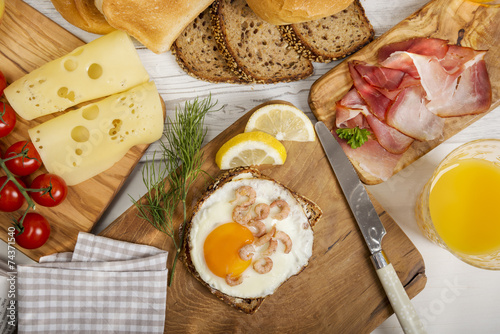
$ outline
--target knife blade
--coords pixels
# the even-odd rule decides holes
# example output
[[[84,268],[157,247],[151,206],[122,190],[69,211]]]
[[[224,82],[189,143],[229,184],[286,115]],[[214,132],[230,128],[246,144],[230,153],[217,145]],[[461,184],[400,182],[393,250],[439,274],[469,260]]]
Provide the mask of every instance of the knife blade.
[[[337,140],[323,122],[317,122],[315,126],[316,132],[331,166],[349,205],[355,219],[371,254],[371,259],[379,278],[402,328],[405,333],[425,333],[425,330],[405,290],[394,269],[382,249],[381,243],[386,231],[369,197],[354,168]]]

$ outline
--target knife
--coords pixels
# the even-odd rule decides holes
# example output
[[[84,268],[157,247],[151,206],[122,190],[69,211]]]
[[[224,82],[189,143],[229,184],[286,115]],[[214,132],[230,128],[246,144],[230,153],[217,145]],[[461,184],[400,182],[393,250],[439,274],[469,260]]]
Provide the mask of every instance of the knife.
[[[425,333],[425,330],[407,294],[392,265],[389,261],[381,247],[381,241],[386,231],[369,197],[354,168],[345,154],[342,148],[333,135],[323,122],[316,122],[315,128],[326,155],[335,174],[368,247],[371,253],[371,259],[377,274],[387,295],[393,309],[403,330],[406,334],[415,333]]]

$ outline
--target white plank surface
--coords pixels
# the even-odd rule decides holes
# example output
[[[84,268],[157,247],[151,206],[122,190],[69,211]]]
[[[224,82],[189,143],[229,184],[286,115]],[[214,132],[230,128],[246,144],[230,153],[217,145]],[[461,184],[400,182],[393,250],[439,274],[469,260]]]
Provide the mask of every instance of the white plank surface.
[[[428,280],[426,288],[412,300],[429,333],[500,333],[500,272],[481,270],[464,264],[442,249],[426,240],[419,232],[414,217],[414,205],[417,195],[441,159],[455,147],[470,140],[482,138],[500,138],[500,107],[453,137],[383,184],[369,187],[370,191],[410,238],[424,258]],[[271,99],[281,99],[289,101],[306,112],[311,120],[315,120],[306,101],[310,87],[315,80],[338,63],[315,64],[315,75],[306,80],[287,84],[265,85],[244,85],[212,84],[197,80],[185,74],[178,66],[170,53],[157,55],[136,43],[141,58],[166,103],[168,114],[172,115],[175,107],[197,97],[203,98],[210,94],[224,106],[222,111],[208,115],[206,122],[208,129],[207,142],[213,138],[254,106]],[[360,0],[378,36],[423,6],[427,0],[388,1],[380,0]],[[98,233],[115,219],[131,205],[128,194],[138,199],[145,191],[141,178],[140,163],[97,225],[94,232]],[[87,43],[100,36],[87,33],[67,23],[54,8],[50,0],[25,0],[33,7]],[[378,334],[402,332],[394,315],[372,333]],[[18,255],[18,262],[30,262],[25,258]],[[0,250],[2,256],[7,253],[2,246]],[[153,144],[149,152],[156,148]]]

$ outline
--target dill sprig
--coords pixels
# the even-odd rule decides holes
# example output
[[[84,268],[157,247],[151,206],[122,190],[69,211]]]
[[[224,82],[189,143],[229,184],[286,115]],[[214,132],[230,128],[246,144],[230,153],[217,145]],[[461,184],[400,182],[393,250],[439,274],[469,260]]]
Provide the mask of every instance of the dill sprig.
[[[210,96],[200,101],[196,98],[193,102],[186,101],[183,110],[176,107],[174,121],[167,116],[167,126],[162,134],[165,140],[160,141],[161,149],[161,160],[155,164],[156,151],[153,155],[153,161],[147,161],[142,171],[143,181],[148,191],[141,201],[136,201],[132,199],[139,212],[139,216],[147,221],[154,227],[172,238],[175,249],[175,255],[170,274],[169,287],[172,283],[176,264],[183,246],[184,234],[187,221],[187,205],[186,201],[189,189],[201,173],[207,175],[201,168],[204,160],[201,148],[207,132],[204,126],[204,120],[207,113],[212,111],[217,102],[212,103]],[[177,235],[174,227],[175,211],[181,202],[183,218]]]

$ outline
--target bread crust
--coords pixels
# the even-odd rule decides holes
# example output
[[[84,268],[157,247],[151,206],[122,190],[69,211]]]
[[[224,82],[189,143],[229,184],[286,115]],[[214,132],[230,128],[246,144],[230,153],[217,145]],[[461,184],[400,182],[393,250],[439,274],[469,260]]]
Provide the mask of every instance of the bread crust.
[[[277,25],[305,22],[318,19],[332,15],[346,8],[351,4],[353,0],[311,0],[307,1],[301,0],[246,0],[248,4],[257,15],[264,20],[272,24]]]
[[[250,25],[246,31],[242,31],[241,36],[239,40],[229,38],[229,33],[240,34],[229,28],[229,24],[230,18],[227,17],[231,6],[239,6],[244,0],[229,1],[227,0],[216,0],[212,6],[212,26],[214,30],[214,36],[221,52],[229,67],[233,72],[244,80],[251,82],[267,84],[272,83],[297,81],[306,78],[313,74],[314,69],[308,58],[302,58],[295,50],[290,50],[288,45],[282,38],[276,27],[263,21],[254,14],[249,7],[243,7],[241,12],[246,12],[246,16],[236,17],[242,21],[240,25],[246,25],[247,19],[256,25]],[[266,68],[268,72],[260,75],[255,67],[245,55],[241,55],[239,51],[247,42],[252,49],[247,52],[251,53],[255,50],[265,50],[272,46],[262,46],[257,43],[264,43],[266,45],[276,42],[266,37],[261,39],[256,39],[255,34],[268,31],[271,36],[275,31],[281,45],[276,45],[278,53],[270,55],[264,51],[260,56],[258,51],[253,56],[265,64],[270,64]],[[275,65],[280,67],[278,71],[273,72],[268,69]],[[293,59],[293,54],[298,58],[290,64],[285,63]],[[280,59],[279,56],[286,57],[286,59]],[[298,68],[306,67],[302,70]]]
[[[241,174],[248,173],[257,178],[264,179],[272,181],[285,188],[294,196],[301,205],[305,213],[312,228],[314,228],[315,224],[319,221],[322,215],[322,210],[313,202],[305,197],[300,195],[277,181],[267,176],[261,174],[259,170],[251,167],[240,167],[222,172],[208,188],[204,194],[196,204],[191,218],[186,224],[183,243],[183,252],[180,257],[191,274],[206,287],[218,298],[237,310],[249,314],[255,313],[264,301],[266,297],[252,298],[240,298],[227,295],[218,290],[213,288],[202,279],[191,261],[189,240],[192,222],[192,218],[200,209],[202,205],[212,194],[215,191]],[[301,271],[305,269],[304,265]]]
[[[228,66],[215,40],[211,23],[211,15],[209,7],[190,23],[174,42],[171,49],[172,54],[175,55],[177,63],[186,73],[198,79],[214,83],[236,83],[240,84],[248,82],[233,72]]]
[[[106,34],[115,30],[112,26],[108,24],[106,20],[96,7],[93,0],[51,0],[55,8],[66,21],[79,28],[88,32],[98,34]]]
[[[344,58],[354,53],[373,40],[374,36],[374,30],[365,14],[364,9],[358,0],[354,0],[352,4],[347,8],[332,16],[308,22],[277,26],[280,32],[287,42],[303,56],[308,58],[312,61],[325,63]],[[333,23],[345,33],[337,36],[340,38],[331,41],[329,50],[315,46],[316,39],[321,39],[320,35],[326,34],[324,31],[316,31],[313,33],[309,33],[314,30],[318,30],[317,26],[322,26]],[[308,33],[302,33],[306,29]]]
[[[187,26],[191,22],[212,3],[213,0],[159,0],[155,1],[133,0],[101,0],[100,5],[100,9],[104,15],[108,23],[115,28],[127,32],[152,51],[159,54],[169,50],[177,37]]]

